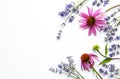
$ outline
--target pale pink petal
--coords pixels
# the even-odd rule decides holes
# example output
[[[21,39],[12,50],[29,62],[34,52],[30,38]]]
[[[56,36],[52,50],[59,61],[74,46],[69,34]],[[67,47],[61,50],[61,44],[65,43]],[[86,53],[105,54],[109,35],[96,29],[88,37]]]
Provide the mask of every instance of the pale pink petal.
[[[86,19],[82,19],[78,21],[81,23],[86,23]]]
[[[99,15],[100,14],[101,14],[100,10],[101,12],[101,9],[98,9],[98,10],[94,12],[93,16],[95,17]]]
[[[104,27],[98,24],[94,24],[96,25],[96,29],[99,31],[101,31],[103,28]]]
[[[81,12],[80,16],[84,18],[88,18],[88,15],[82,12]]]
[[[85,71],[86,67],[85,62],[83,62],[82,61],[81,66],[82,71],[84,69]]]
[[[89,37],[92,33],[95,35],[96,35],[96,31],[95,26],[92,26],[92,28],[90,28],[88,33]]]
[[[97,57],[97,55],[91,54],[93,53],[88,54],[91,56],[89,57]]]
[[[92,16],[93,10],[92,8],[87,7],[88,9],[89,16]]]
[[[88,36],[89,35],[90,36],[92,32],[92,30],[91,32],[92,28],[89,28]]]
[[[85,24],[83,24],[79,26],[83,29],[83,30],[88,28],[89,27]]]
[[[91,59],[95,59],[99,61],[98,58],[98,56],[93,54],[90,54]]]
[[[94,64],[94,62],[91,58],[91,60],[89,60],[89,65],[88,63],[89,68],[92,68]]]
[[[100,19],[103,19],[104,16],[101,14],[99,14],[99,15],[94,18],[98,20]]]
[[[102,25],[106,24],[104,20],[96,20],[96,24]]]
[[[96,30],[97,29],[93,28],[93,33],[96,37]]]
[[[83,65],[84,70],[88,70],[89,72],[89,67],[86,61]]]

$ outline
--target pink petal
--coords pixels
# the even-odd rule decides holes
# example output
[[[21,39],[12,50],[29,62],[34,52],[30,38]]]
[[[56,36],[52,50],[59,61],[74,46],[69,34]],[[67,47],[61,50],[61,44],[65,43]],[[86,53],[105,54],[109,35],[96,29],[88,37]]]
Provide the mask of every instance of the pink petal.
[[[88,70],[89,72],[89,67],[87,63],[85,62],[84,61],[83,66],[84,70]]]
[[[85,24],[83,24],[79,26],[83,29],[83,30],[88,28],[89,27]]]
[[[86,19],[82,19],[78,21],[81,23],[86,23]]]
[[[95,17],[99,15],[100,14],[101,14],[100,10],[102,9],[98,9],[98,10],[94,12],[93,16]]]
[[[88,54],[91,56],[89,57],[97,57],[97,55],[91,54],[93,53]]]
[[[97,24],[103,25],[106,24],[104,20],[97,20],[96,23]]]
[[[92,8],[87,7],[88,9],[89,16],[92,16],[93,10]]]
[[[81,12],[80,16],[84,18],[87,18],[88,16],[88,15],[82,12]]]
[[[96,24],[94,25],[96,25],[96,29],[99,31],[101,31],[103,28],[103,26]]]
[[[92,32],[95,36],[96,35],[96,31],[95,26],[91,26],[93,27],[89,29],[88,35],[90,36]]]
[[[94,16],[96,20],[103,19],[104,16],[101,14],[97,16]]]

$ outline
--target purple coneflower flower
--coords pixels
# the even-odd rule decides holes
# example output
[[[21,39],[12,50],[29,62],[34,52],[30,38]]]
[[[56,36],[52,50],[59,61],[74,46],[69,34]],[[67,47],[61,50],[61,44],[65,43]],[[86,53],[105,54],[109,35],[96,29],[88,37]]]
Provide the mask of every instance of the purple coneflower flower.
[[[81,12],[80,15],[83,19],[82,18],[79,22],[81,23],[80,27],[83,29],[87,29],[88,27],[89,30],[88,35],[91,35],[93,33],[95,36],[96,34],[96,29],[99,30],[101,30],[104,24],[105,25],[106,24],[103,16],[103,13],[100,12],[100,9],[99,9],[93,13],[93,9],[88,7],[87,6],[88,10],[88,15],[85,13]]]
[[[88,70],[89,72],[89,69],[93,68],[94,63],[94,59],[98,60],[97,56],[93,54],[89,54],[86,53],[82,54],[81,59],[81,69]]]

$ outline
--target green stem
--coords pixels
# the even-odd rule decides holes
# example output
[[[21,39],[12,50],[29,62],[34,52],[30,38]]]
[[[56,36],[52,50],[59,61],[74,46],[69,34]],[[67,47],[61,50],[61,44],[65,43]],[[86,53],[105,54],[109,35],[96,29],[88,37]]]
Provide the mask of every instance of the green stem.
[[[96,50],[102,57],[103,55],[103,57],[108,59],[109,58],[113,60],[120,60],[120,58],[111,58],[104,55],[98,50]]]
[[[106,10],[105,12],[107,12],[114,8],[119,7],[120,5],[116,5]]]
[[[75,70],[78,75],[80,75],[82,79],[86,79],[76,70]]]
[[[93,72],[94,70],[95,72],[100,78],[101,79],[103,79],[101,75],[97,72],[95,68],[93,66],[92,70],[93,68]]]
[[[72,75],[70,77],[75,79],[78,78],[74,76],[76,75]],[[66,75],[68,73],[65,72],[61,72]],[[79,77],[79,79],[80,79],[80,78]]]
[[[78,75],[77,77],[77,74],[73,73],[71,74],[74,75],[76,78],[81,79]]]
[[[99,51],[99,50],[96,50],[99,54],[105,58],[110,58],[105,56]]]

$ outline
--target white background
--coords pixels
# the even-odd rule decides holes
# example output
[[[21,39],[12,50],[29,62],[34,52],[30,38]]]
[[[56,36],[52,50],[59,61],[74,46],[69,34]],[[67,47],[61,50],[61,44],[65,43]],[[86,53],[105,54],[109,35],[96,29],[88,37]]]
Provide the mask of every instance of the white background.
[[[104,41],[104,37],[103,33],[97,33],[97,36],[88,36],[88,30],[83,30],[79,29],[79,22],[78,24],[79,17],[75,19],[73,23],[71,24],[67,24],[63,31],[61,40],[60,41],[56,40],[56,38],[60,25],[63,21],[58,15],[58,12],[63,10],[65,5],[71,2],[70,0],[0,0],[0,79],[64,79],[62,78],[67,79],[67,77],[49,72],[49,67],[56,67],[57,64],[63,60],[64,61],[67,56],[73,56],[74,59],[78,69],[79,69],[81,73],[80,66],[80,57],[82,53],[93,53],[92,48],[93,44],[100,44],[102,50],[105,44]],[[83,75],[85,75],[85,78],[88,79],[89,76],[92,79],[96,77],[92,73],[86,72],[82,72]],[[116,3],[109,3],[112,5],[116,4],[120,0],[116,0]],[[86,7],[81,10],[81,11],[86,9]],[[88,5],[90,2],[89,0]]]

